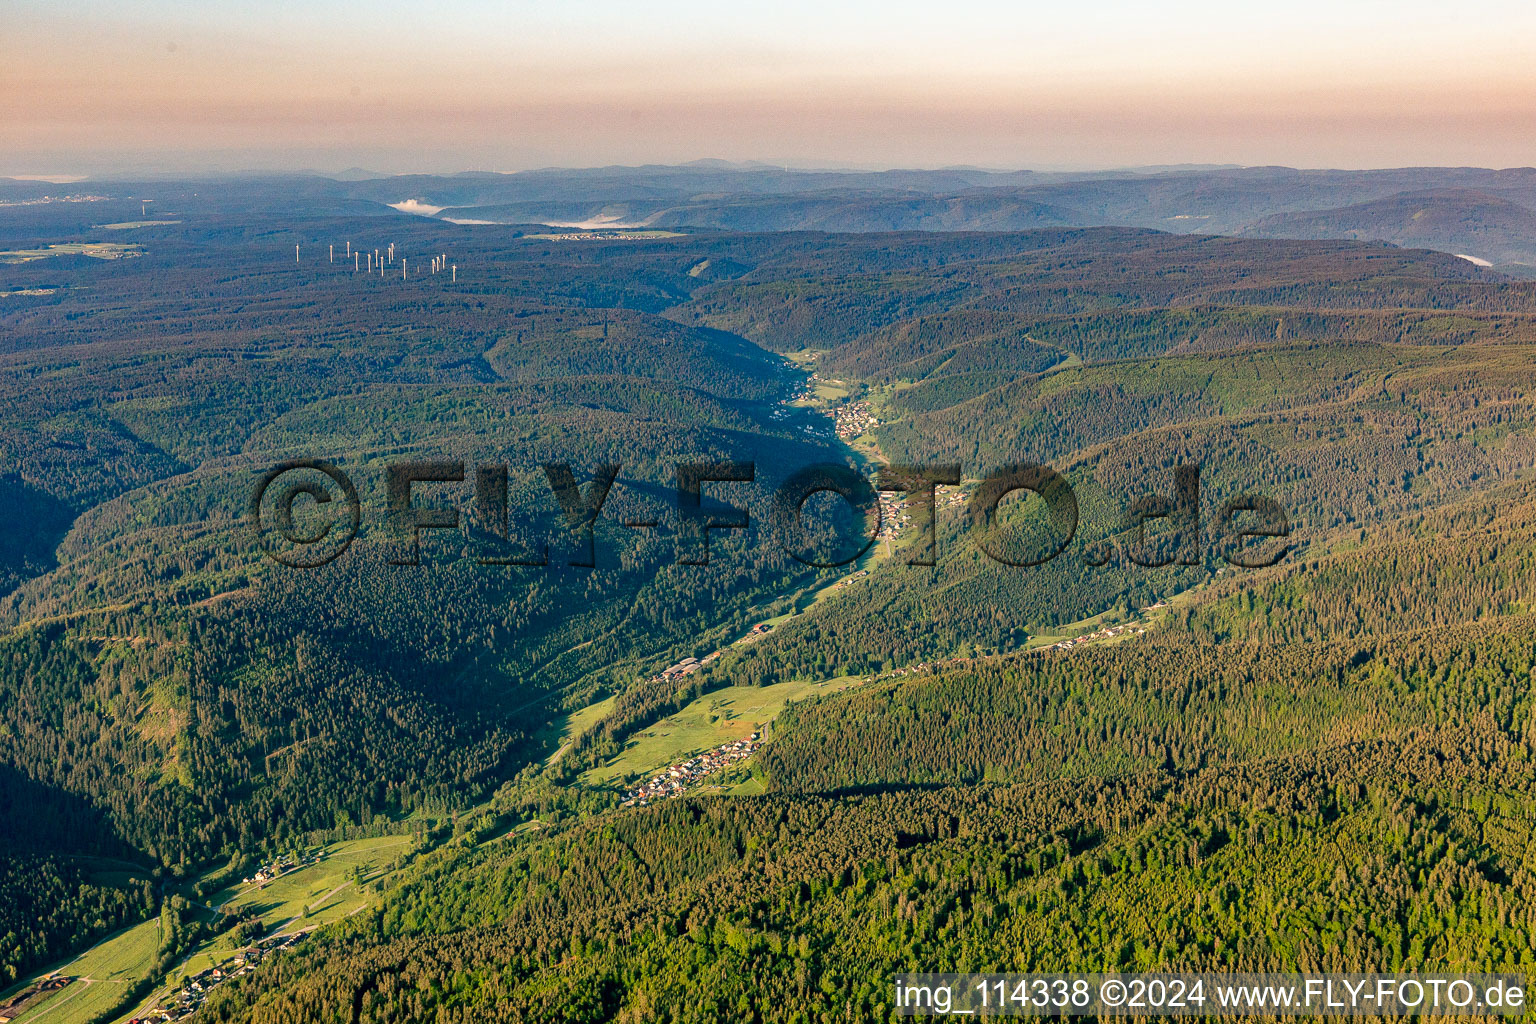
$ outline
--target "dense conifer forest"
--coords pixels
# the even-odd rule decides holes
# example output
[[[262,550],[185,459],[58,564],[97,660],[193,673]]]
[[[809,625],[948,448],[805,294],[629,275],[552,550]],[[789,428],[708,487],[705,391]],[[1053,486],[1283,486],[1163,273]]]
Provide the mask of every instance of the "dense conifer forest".
[[[109,261],[76,254],[0,264],[0,509],[13,525],[0,544],[0,830],[19,838],[0,847],[0,989],[131,924],[175,911],[166,969],[201,937],[233,926],[200,900],[251,865],[329,836],[411,835],[411,854],[369,890],[371,903],[211,994],[197,1019],[227,1022],[890,1020],[889,978],[900,970],[1527,970],[1535,960],[1536,710],[1530,693],[1536,657],[1536,286],[1440,253],[1353,242],[1223,238],[1120,228],[917,234],[725,233],[565,241],[543,230],[364,215],[348,206],[255,218],[230,199],[167,196],[186,216],[124,234],[140,253]],[[833,464],[873,477],[882,464],[959,464],[962,483],[938,488],[935,566],[907,565],[911,530],[838,567],[797,561],[775,526],[773,492],[807,465]],[[726,688],[825,683],[758,727],[766,743],[714,790],[649,802],[625,801],[630,775],[598,778],[660,722]],[[325,459],[356,485],[360,526],[350,547],[322,568],[292,569],[267,558],[246,514],[260,474],[294,459]],[[1048,464],[1072,486],[1079,512],[1062,554],[1036,567],[1005,566],[981,551],[972,500],[985,475],[1018,463]],[[94,224],[131,220],[140,206],[107,199],[93,210],[0,219],[0,249],[94,239]],[[414,485],[415,508],[458,513],[457,527],[400,535],[390,515],[389,467],[434,460],[460,469]],[[345,245],[453,256],[456,277],[359,275],[326,251]],[[679,463],[716,466],[699,508],[720,519],[740,505],[751,527],[708,531],[709,565],[679,503]],[[578,489],[618,466],[586,547],[545,466],[567,464]],[[1260,494],[1285,512],[1285,537],[1244,539],[1222,507]],[[1198,525],[1130,511],[1170,505],[1180,467],[1199,467]],[[1049,529],[1038,498],[1016,493],[999,510],[1002,528],[1028,540]],[[505,467],[506,503],[486,502],[484,467]],[[1233,556],[1267,545],[1273,564],[1244,569]],[[1196,555],[1148,566],[1163,547]],[[750,481],[718,469],[751,462]]]

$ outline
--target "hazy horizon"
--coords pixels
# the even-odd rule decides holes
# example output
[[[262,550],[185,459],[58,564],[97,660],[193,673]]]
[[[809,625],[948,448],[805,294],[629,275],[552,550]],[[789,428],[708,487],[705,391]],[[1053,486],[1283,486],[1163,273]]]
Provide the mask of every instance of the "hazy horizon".
[[[729,161],[712,157],[701,157],[668,163],[617,163],[596,165],[558,164],[512,168],[462,167],[445,170],[400,169],[388,170],[360,165],[321,167],[275,163],[271,166],[155,163],[92,170],[0,172],[0,180],[54,184],[193,178],[273,178],[310,176],[340,180],[383,180],[396,177],[448,177],[472,175],[560,174],[608,170],[618,171],[654,168],[689,168],[730,170],[743,172],[781,170],[796,173],[848,174],[968,172],[992,174],[1038,174],[1044,177],[1113,174],[1147,175],[1231,171],[1293,170],[1302,173],[1424,171],[1468,169],[1496,172],[1536,170],[1536,164],[1496,166],[1466,164],[1454,165],[1301,166],[1277,164],[1210,163],[1009,167],[966,164],[899,164],[879,165],[826,162],[751,160]]]
[[[1305,2],[1279,15],[1194,0],[1152,9],[1116,1],[1037,10],[976,2],[945,6],[791,3],[728,8],[677,0],[644,9],[606,2],[561,6],[467,4],[430,18],[403,2],[260,2],[228,9],[159,0],[124,9],[91,0],[68,8],[24,0],[12,5],[0,86],[20,100],[0,116],[8,140],[0,175],[363,168],[389,173],[682,163],[706,154],[723,160],[884,167],[1108,168],[1190,163],[1319,167],[1524,166],[1536,163],[1535,11],[1523,4],[1495,2],[1474,20],[1439,5]]]

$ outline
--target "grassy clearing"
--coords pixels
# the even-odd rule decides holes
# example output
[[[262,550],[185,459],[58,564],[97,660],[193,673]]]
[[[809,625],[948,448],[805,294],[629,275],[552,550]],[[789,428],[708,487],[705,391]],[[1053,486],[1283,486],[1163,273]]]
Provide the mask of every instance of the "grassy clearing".
[[[805,695],[796,688],[828,686],[841,680],[819,682],[795,681],[764,688],[736,687],[711,693],[670,718],[632,738],[625,752],[608,765],[585,773],[581,780],[588,784],[599,784],[624,775],[674,763],[698,751],[712,748],[726,742],[747,737],[753,728],[737,729],[738,723],[729,717],[718,725],[730,728],[698,730],[691,725],[678,726],[674,721],[686,718],[695,709],[724,694],[769,695],[769,704],[779,694],[791,694],[773,708],[771,714],[756,721],[769,721],[789,702]],[[851,574],[891,557],[889,542],[881,542],[874,545],[852,565],[847,567],[847,575],[799,594],[785,612],[755,621],[777,627],[836,595],[848,586],[859,583],[850,579]],[[549,742],[558,741],[560,745],[546,760],[546,765],[559,758],[572,740],[594,726],[612,712],[617,697],[610,697],[559,719],[546,730],[542,737]],[[663,729],[677,733],[672,739],[638,748],[641,740]],[[682,757],[673,757],[668,751],[683,750]],[[754,704],[749,703],[730,710],[738,712]],[[734,643],[726,643],[726,650],[734,647]]]
[[[321,861],[293,871],[262,887],[237,883],[209,898],[210,909],[232,905],[243,917],[258,917],[271,934],[290,933],[332,923],[367,906],[370,900],[360,887],[387,874],[394,859],[408,850],[413,838],[409,836],[388,836],[343,842],[327,847]],[[174,969],[154,992],[137,1004],[135,1011],[163,999],[168,992],[179,989],[186,978],[230,960],[243,946],[226,933],[204,943]]]
[[[409,851],[413,839],[408,834],[347,841],[328,847],[320,862],[294,870],[263,886],[237,883],[209,900],[215,906],[231,905],[244,916],[257,916],[269,927],[291,921],[305,927],[337,920],[368,902],[355,883],[360,874],[365,883],[387,872],[396,857]]]
[[[151,919],[121,932],[96,945],[62,968],[59,973],[79,979],[41,1002],[35,1003],[17,1019],[16,1024],[83,1024],[110,1010],[121,1000],[132,985],[148,975],[153,967],[161,939],[159,919]]]
[[[87,243],[67,243],[53,244],[44,248],[0,251],[0,264],[16,264],[63,255],[84,255],[92,258],[108,260],[142,256],[142,247],[130,244],[91,242]]]
[[[1046,374],[1054,373],[1065,370],[1078,368],[1085,365],[1084,360],[1076,353],[1068,353],[1062,360],[1045,371]]]
[[[739,796],[753,796],[760,795],[766,792],[767,788],[764,780],[756,775],[749,778],[725,790],[726,795]]]
[[[369,899],[356,882],[356,872],[361,868],[363,885],[388,873],[392,861],[410,848],[411,836],[389,836],[343,842],[328,848],[320,862],[304,866],[262,886],[236,884],[210,898],[211,906],[232,905],[243,917],[256,916],[269,928],[285,933],[332,923],[367,906]],[[174,988],[181,980],[230,959],[242,947],[227,936],[219,936],[199,949],[169,976]]]
[[[1074,622],[1060,625],[1047,633],[1032,635],[1025,645],[1026,649],[1034,649],[1051,645],[1063,640],[1072,639],[1095,631],[1105,625],[1109,614],[1107,611]]]
[[[1203,581],[1195,586],[1165,599],[1160,607],[1150,610],[1143,610],[1127,619],[1115,619],[1112,623],[1109,611],[1057,627],[1051,632],[1031,636],[1025,646],[1026,651],[1050,646],[1063,640],[1074,639],[1096,631],[1107,625],[1128,623],[1152,629],[1160,625],[1172,614],[1194,603],[1210,583]],[[1096,644],[1114,644],[1123,642],[1137,635],[1132,629],[1121,634],[1092,641]]]
[[[556,719],[539,737],[551,742],[558,742],[558,747],[546,760],[546,764],[551,763],[559,758],[567,748],[570,742],[603,719],[613,710],[616,698],[611,697]]]
[[[703,695],[675,714],[632,737],[621,754],[609,764],[587,772],[581,780],[588,785],[599,785],[651,772],[723,743],[745,738],[778,716],[789,704],[813,695],[832,693],[857,683],[859,677],[841,677],[829,680],[796,680],[763,687],[730,687]]]

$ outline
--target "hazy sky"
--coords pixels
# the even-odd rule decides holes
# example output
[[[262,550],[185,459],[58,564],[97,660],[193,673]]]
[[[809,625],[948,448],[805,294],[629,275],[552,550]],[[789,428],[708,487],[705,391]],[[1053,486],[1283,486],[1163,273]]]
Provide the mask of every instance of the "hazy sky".
[[[1416,164],[1536,165],[1536,2],[1503,0],[1461,6],[1438,0],[1300,0],[1266,7],[1232,0],[1013,2],[772,2],[482,2],[255,0],[221,6],[171,0],[7,0],[0,44],[0,174],[168,167],[368,167],[392,172],[682,161],[702,157],[867,166],[1073,167],[1192,162],[1358,167]]]

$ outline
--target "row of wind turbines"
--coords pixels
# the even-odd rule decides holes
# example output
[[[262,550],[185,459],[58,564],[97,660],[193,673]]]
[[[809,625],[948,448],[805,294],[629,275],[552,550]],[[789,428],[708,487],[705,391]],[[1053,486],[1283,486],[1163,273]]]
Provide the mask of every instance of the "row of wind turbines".
[[[383,250],[377,249],[367,252],[360,250],[354,251],[350,241],[345,243],[343,262],[347,258],[354,259],[354,273],[377,274],[382,277],[386,276],[387,268],[392,267],[398,261],[401,280],[408,279],[407,261],[403,254],[397,256],[395,243],[391,243]],[[446,253],[430,257],[428,274],[434,275],[444,272],[450,273],[452,283],[456,283],[457,264],[449,264]],[[337,263],[335,245],[331,244],[329,248],[329,263]],[[295,244],[295,263],[301,263],[301,246]]]

